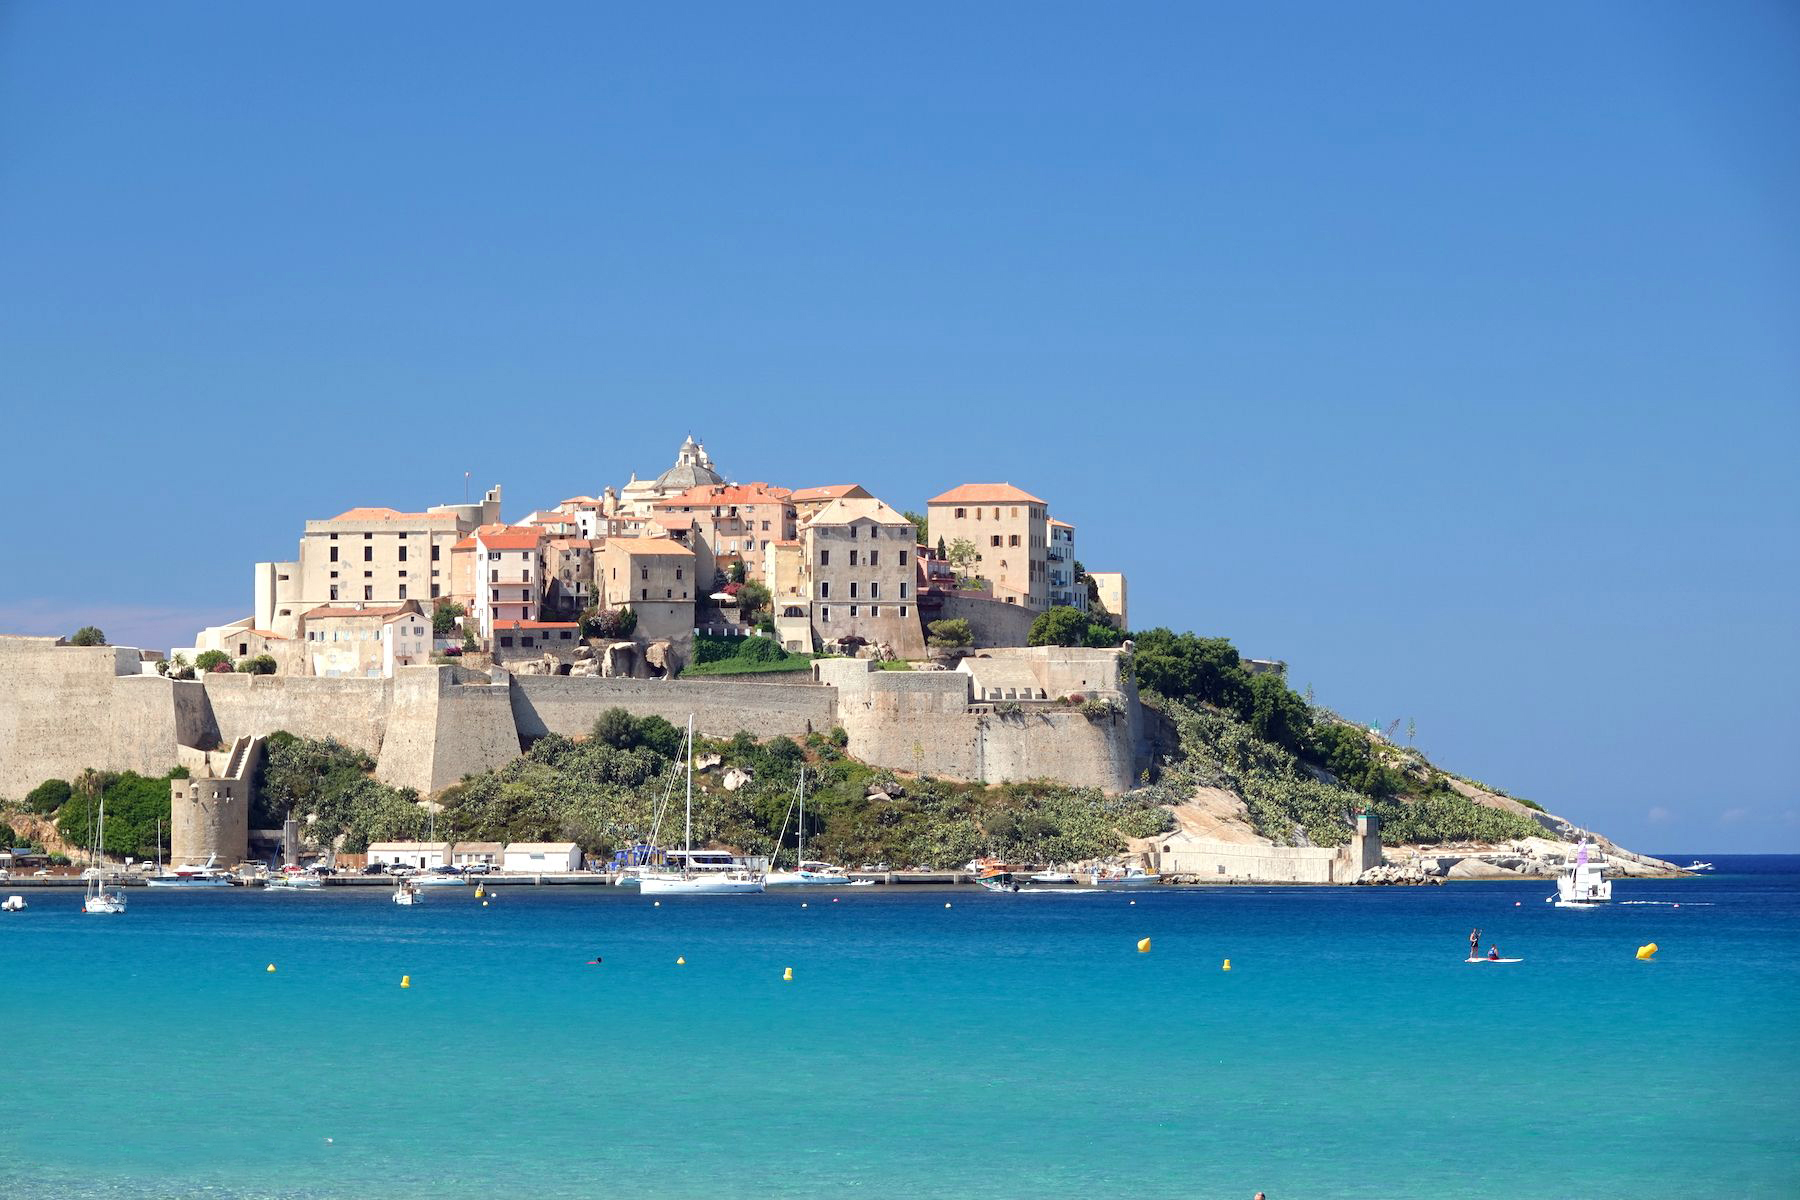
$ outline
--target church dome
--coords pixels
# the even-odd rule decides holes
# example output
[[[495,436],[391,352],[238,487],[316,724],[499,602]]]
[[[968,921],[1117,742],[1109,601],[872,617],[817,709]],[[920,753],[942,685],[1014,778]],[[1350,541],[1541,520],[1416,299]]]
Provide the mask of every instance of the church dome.
[[[685,491],[693,487],[722,485],[726,481],[715,469],[703,446],[690,436],[681,445],[675,464],[656,478],[654,486],[659,492],[670,493]]]

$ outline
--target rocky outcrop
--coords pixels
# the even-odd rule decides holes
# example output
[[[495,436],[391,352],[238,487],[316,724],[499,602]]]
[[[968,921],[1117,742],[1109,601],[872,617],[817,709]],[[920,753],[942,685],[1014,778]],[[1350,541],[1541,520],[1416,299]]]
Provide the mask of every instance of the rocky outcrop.
[[[1355,881],[1357,885],[1440,885],[1444,882],[1443,878],[1429,874],[1416,867],[1389,865],[1385,864],[1363,872]]]

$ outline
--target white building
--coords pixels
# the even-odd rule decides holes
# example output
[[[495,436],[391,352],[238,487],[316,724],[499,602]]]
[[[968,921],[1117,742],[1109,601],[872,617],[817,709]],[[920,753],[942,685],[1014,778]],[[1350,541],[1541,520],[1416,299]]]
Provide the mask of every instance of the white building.
[[[1046,523],[1049,542],[1047,552],[1047,574],[1049,602],[1052,606],[1069,606],[1084,612],[1088,610],[1088,593],[1085,581],[1077,581],[1075,575],[1075,529],[1074,524],[1050,517]]]
[[[446,853],[450,847],[450,843],[434,842],[380,842],[370,844],[366,852],[369,864],[402,865],[421,870],[426,870],[445,865]]]
[[[532,874],[573,872],[582,869],[582,854],[578,845],[571,842],[554,843],[515,843],[507,845],[504,851],[503,868],[506,872]]]

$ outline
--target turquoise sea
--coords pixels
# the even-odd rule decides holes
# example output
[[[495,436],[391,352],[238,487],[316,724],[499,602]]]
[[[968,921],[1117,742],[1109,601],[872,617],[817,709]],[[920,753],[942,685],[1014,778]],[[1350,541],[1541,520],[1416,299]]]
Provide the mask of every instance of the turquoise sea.
[[[894,888],[653,903],[627,891],[547,888],[439,890],[419,909],[396,908],[381,888],[303,894],[132,892],[125,917],[83,917],[74,891],[27,890],[28,911],[0,916],[0,1037],[7,1067],[0,1131],[0,1197],[442,1197],[448,1189],[547,1197],[1230,1197],[1643,1197],[1800,1196],[1800,858],[1716,858],[1721,874],[1695,880],[1618,882],[1612,908],[1584,913],[1545,905],[1549,884],[1471,884],[1405,889],[1216,888],[1063,896]],[[1471,925],[1524,963],[1497,968],[1462,963]]]

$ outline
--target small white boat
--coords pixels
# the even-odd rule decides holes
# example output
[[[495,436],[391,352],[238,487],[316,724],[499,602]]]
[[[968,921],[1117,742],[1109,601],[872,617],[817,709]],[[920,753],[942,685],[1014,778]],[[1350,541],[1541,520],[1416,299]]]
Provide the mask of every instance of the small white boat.
[[[16,894],[7,897],[5,901],[0,903],[0,911],[14,912],[23,911],[27,906],[26,902],[22,896]]]
[[[805,794],[805,769],[802,765],[799,774],[796,796],[798,808],[796,857],[797,867],[793,870],[771,870],[763,877],[766,887],[823,886],[845,886],[851,882],[841,867],[820,861],[804,860],[805,836],[804,798]],[[785,834],[785,820],[782,833],[778,835],[776,855],[780,855],[780,843]]]
[[[1596,854],[1591,856],[1588,842],[1584,838],[1579,842],[1576,861],[1563,867],[1556,877],[1557,895],[1553,898],[1557,907],[1578,908],[1592,908],[1611,902],[1611,881],[1605,877],[1603,860]]]
[[[266,888],[278,891],[304,891],[323,890],[323,879],[315,874],[301,872],[291,873],[285,872],[270,877],[266,882]]]
[[[1700,872],[1711,871],[1715,869],[1714,863],[1696,860],[1683,869],[1690,872]]]
[[[410,877],[411,882],[416,886],[466,886],[469,881],[465,876],[436,873],[427,871]]]
[[[1124,887],[1153,886],[1160,883],[1160,874],[1144,871],[1141,866],[1133,864],[1122,871],[1103,873],[1097,869],[1090,872],[1090,883],[1097,887]]]
[[[393,903],[404,906],[412,906],[423,903],[423,896],[410,879],[402,878],[398,884],[391,898]]]
[[[89,877],[82,912],[89,914],[123,914],[126,910],[126,899],[122,890],[117,888],[108,889],[100,869],[95,869]],[[105,804],[103,798],[99,806],[97,828],[93,846],[92,859],[97,862],[103,861]]]
[[[1072,885],[1076,882],[1075,877],[1072,873],[1065,871],[1044,870],[1034,873],[1029,877],[1032,882],[1042,884],[1055,884]]]
[[[696,854],[692,845],[692,780],[694,749],[693,719],[690,714],[687,731],[685,764],[686,774],[686,808],[684,849],[680,856],[680,871],[646,871],[638,875],[640,893],[644,895],[718,895],[763,893],[764,879],[746,870],[730,869],[697,869]]]
[[[224,888],[232,886],[233,881],[230,873],[218,868],[215,855],[210,855],[205,863],[196,865],[190,864],[172,868],[147,880],[147,885],[156,888]]]

